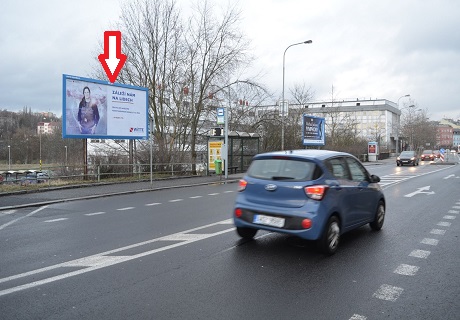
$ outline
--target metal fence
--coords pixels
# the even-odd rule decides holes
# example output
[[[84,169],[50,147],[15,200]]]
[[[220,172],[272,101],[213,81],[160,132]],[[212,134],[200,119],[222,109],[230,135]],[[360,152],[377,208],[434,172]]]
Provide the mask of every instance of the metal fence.
[[[41,169],[15,169],[0,171],[0,184],[6,185],[11,184],[29,185],[34,184],[63,184],[83,182],[87,181],[100,182],[115,180],[144,181],[149,179],[153,176],[155,178],[164,178],[174,176],[207,175],[206,163],[196,163],[194,169],[192,163],[156,163],[151,166],[150,164],[96,164],[85,166],[45,166]]]

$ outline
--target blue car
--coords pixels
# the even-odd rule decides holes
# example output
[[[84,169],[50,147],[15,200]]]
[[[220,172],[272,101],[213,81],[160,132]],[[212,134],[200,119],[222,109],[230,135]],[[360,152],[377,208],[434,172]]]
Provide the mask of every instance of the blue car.
[[[315,240],[323,252],[330,255],[336,252],[340,237],[344,233],[369,223],[372,230],[381,230],[385,216],[385,197],[378,183],[381,178],[370,174],[357,158],[348,153],[323,150],[297,150],[273,152],[256,155],[242,180],[240,180],[233,215],[234,222],[238,236],[251,240],[259,229],[293,235],[308,240]]]

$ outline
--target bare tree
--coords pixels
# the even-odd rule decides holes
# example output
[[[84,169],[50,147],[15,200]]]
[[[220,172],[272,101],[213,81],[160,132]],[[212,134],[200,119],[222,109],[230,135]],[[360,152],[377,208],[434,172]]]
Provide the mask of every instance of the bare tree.
[[[190,160],[195,163],[197,143],[204,142],[203,138],[216,105],[214,98],[218,92],[223,91],[234,83],[243,82],[240,78],[242,71],[251,61],[247,53],[249,42],[245,39],[244,34],[239,28],[240,13],[236,6],[229,6],[220,12],[207,1],[197,1],[190,16],[185,24],[174,0],[133,0],[124,6],[119,27],[123,34],[123,52],[129,57],[119,76],[120,82],[149,88],[149,108],[154,119],[154,133],[157,151],[161,156],[160,162],[170,161],[173,154],[183,157],[185,151],[189,151]]]
[[[427,116],[427,110],[423,110],[416,107],[406,108],[402,115],[401,133],[403,137],[404,148],[420,151],[423,149],[433,149],[436,145],[437,124],[429,120]]]
[[[168,162],[171,145],[168,141],[171,136],[173,142],[177,132],[171,129],[177,127],[169,124],[174,117],[170,112],[174,109],[171,103],[172,89],[169,85],[171,81],[171,70],[175,70],[176,60],[178,53],[182,48],[181,39],[183,32],[179,17],[179,13],[174,1],[164,0],[156,1],[140,0],[125,3],[119,23],[119,28],[124,35],[123,40],[123,51],[128,57],[126,63],[119,76],[119,82],[149,88],[149,108],[154,120],[154,135],[161,161]]]
[[[300,84],[295,84],[293,89],[291,90],[292,89],[289,90],[294,100],[294,104],[306,105],[306,104],[314,98],[314,94],[315,94],[310,85],[307,89],[307,85],[304,83]]]
[[[240,17],[240,13],[236,7],[230,6],[221,13],[222,19],[215,20],[215,8],[210,5],[208,1],[197,2],[193,15],[188,20],[189,27],[186,32],[185,43],[186,56],[184,63],[184,80],[189,82],[190,90],[191,105],[190,116],[190,127],[191,135],[190,144],[192,163],[196,161],[196,150],[197,136],[204,122],[199,119],[209,118],[211,99],[216,92],[222,91],[229,87],[231,83],[236,83],[241,80],[228,81],[238,74],[239,70],[251,61],[246,52],[249,43],[238,28]]]

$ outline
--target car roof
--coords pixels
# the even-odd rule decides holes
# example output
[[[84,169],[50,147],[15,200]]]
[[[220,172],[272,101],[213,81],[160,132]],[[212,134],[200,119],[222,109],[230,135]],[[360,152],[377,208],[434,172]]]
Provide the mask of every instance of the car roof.
[[[322,160],[337,156],[353,156],[348,153],[328,150],[310,149],[299,149],[297,150],[292,150],[280,151],[268,152],[256,155],[253,159],[268,158],[278,156],[286,156],[290,158],[314,159]]]

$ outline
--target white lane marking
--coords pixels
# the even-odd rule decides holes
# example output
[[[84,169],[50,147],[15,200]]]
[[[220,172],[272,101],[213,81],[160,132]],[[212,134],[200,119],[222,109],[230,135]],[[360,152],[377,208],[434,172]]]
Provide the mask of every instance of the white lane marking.
[[[119,208],[115,210],[122,211],[123,211],[135,209],[135,207],[127,207],[123,208]]]
[[[385,284],[384,284],[378,289],[379,290],[372,295],[377,298],[382,300],[393,301],[393,302],[397,300],[404,290],[403,288],[393,286]]]
[[[91,216],[104,214],[107,212],[96,212],[92,213],[84,214],[86,216]]]
[[[348,320],[365,320],[368,318],[366,317],[361,315],[355,314]]]
[[[414,276],[417,272],[419,269],[419,267],[405,264],[400,264],[394,271],[394,273],[405,275]]]
[[[4,215],[13,214],[18,210],[15,209],[12,209],[8,210],[0,211],[0,214],[6,214]]]
[[[411,197],[417,194],[421,194],[422,193],[430,195],[435,194],[435,192],[433,191],[427,191],[430,190],[430,186],[426,186],[424,187],[418,188],[418,190],[409,194],[404,195],[404,197]]]
[[[27,217],[29,217],[48,207],[49,206],[43,206],[31,212],[25,216],[21,217],[18,218],[11,221],[0,226],[0,230],[1,230],[14,223],[23,219]]]
[[[188,198],[192,199],[195,199],[202,198],[202,196],[192,196]]]
[[[409,255],[409,256],[418,258],[422,258],[426,259],[430,254],[431,253],[430,251],[422,250],[413,250]]]
[[[433,245],[434,246],[438,245],[439,241],[440,240],[428,238],[424,238],[421,242],[421,243],[429,245]]]
[[[451,223],[449,222],[444,222],[442,221],[437,223],[438,226],[447,227],[451,226]]]
[[[207,194],[210,196],[218,195],[221,193],[209,193],[211,194]]]
[[[444,235],[446,232],[446,230],[438,229],[432,229],[430,232],[430,234]]]
[[[92,271],[113,265],[127,261],[138,259],[142,257],[160,252],[177,247],[189,244],[193,242],[223,234],[235,230],[234,226],[214,233],[202,234],[193,233],[214,226],[232,224],[232,219],[227,219],[218,222],[183,231],[178,233],[165,236],[111,250],[90,256],[38,269],[0,279],[0,283],[6,283],[6,282],[60,268],[72,267],[72,271],[56,276],[47,278],[29,283],[6,289],[0,291],[0,297],[11,293],[31,288],[77,275]],[[159,241],[180,241],[159,248],[128,256],[115,256],[112,254],[152,243]],[[74,270],[73,267],[85,267],[84,269]]]
[[[224,193],[232,193],[235,191],[231,190],[227,190],[229,191],[224,191]]]
[[[207,234],[176,234],[172,235],[163,237],[162,241],[163,240],[168,241],[196,241],[204,239],[208,237]]]
[[[460,206],[454,206],[451,208],[456,209],[460,209]]]
[[[390,177],[395,178],[402,177],[402,179],[400,178],[395,182],[391,181],[390,183],[379,183],[382,187],[383,190],[386,190],[388,188],[403,182],[409,179],[410,179],[423,176],[434,173],[439,171],[446,170],[451,168],[451,166],[446,166],[446,167],[438,169],[421,174],[413,175],[414,176],[404,175],[392,174],[380,177],[381,181],[386,179]]]
[[[147,203],[149,204],[145,204],[145,206],[154,206],[162,204],[160,203]]]
[[[58,219],[47,220],[43,222],[56,222],[61,221],[68,220],[68,218],[56,218]]]
[[[168,201],[172,203],[175,202],[179,202],[184,200],[182,199],[172,199],[174,200],[170,200]]]
[[[460,211],[454,210],[449,210],[448,213],[451,214],[459,214],[460,212]]]
[[[447,215],[442,218],[445,219],[452,220],[456,218],[456,216]]]

